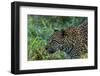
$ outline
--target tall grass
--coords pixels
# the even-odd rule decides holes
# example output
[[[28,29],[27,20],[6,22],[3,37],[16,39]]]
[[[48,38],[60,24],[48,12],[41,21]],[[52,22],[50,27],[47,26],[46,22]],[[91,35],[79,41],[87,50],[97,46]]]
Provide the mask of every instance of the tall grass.
[[[27,30],[28,28],[28,60],[45,60],[60,59],[65,59],[65,53],[61,51],[58,51],[53,54],[49,54],[47,51],[46,49],[45,51],[45,47],[47,44],[48,40],[54,32],[55,29],[59,30],[64,29],[70,26],[76,26],[76,27],[85,19],[87,18],[85,17],[80,17],[66,16],[67,17],[61,16],[46,16],[32,15],[28,15],[27,17],[28,25]]]

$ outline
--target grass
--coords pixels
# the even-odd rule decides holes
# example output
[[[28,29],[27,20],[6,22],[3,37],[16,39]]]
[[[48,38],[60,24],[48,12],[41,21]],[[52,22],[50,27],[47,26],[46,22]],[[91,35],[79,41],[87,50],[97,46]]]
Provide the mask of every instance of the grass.
[[[33,15],[29,15],[27,16],[28,24],[28,28],[27,26],[28,32],[28,59],[29,61],[34,60],[45,60],[60,59],[65,59],[65,55],[63,51],[58,51],[52,54],[50,54],[46,51],[48,50],[45,50],[45,46],[47,45],[48,40],[54,32],[55,29],[60,30],[66,28],[70,26],[76,26],[76,27],[85,19],[87,18],[85,17],[77,17],[69,16],[71,17],[67,16],[66,17],[60,16],[45,16]],[[84,55],[81,57],[84,58]]]

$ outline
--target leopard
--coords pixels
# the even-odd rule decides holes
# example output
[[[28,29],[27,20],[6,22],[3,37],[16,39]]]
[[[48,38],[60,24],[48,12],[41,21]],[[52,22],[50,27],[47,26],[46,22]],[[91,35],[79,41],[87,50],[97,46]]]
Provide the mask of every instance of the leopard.
[[[77,27],[73,26],[63,29],[59,30],[55,30],[53,34],[48,41],[47,45],[46,46],[46,50],[49,51],[47,52],[51,54],[57,52],[55,51],[60,51],[58,50],[65,52],[66,56],[65,58],[70,59],[80,59],[82,54],[84,53],[88,53],[88,41],[87,43],[88,39],[88,25],[87,21],[85,21]]]

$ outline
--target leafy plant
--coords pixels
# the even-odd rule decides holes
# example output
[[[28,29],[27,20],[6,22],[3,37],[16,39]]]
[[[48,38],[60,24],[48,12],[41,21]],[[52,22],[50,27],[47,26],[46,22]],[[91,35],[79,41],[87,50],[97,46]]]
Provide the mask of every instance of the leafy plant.
[[[76,26],[76,27],[85,19],[87,19],[87,17],[82,17],[66,16],[67,17],[61,16],[45,16],[33,15],[29,15],[27,16],[28,24],[28,28],[27,26],[28,34],[28,60],[45,60],[60,59],[64,59],[65,57],[65,56],[64,52],[60,51],[55,52],[54,54],[50,54],[46,51],[48,50],[45,50],[45,46],[47,45],[48,40],[52,35],[53,34],[55,29],[59,30],[64,29],[71,26]]]

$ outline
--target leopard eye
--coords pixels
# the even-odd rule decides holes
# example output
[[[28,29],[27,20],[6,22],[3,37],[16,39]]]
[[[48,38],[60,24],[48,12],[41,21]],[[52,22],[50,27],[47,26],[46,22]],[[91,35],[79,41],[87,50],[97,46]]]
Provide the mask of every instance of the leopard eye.
[[[59,44],[60,43],[55,40],[52,40],[52,44],[53,43]]]

